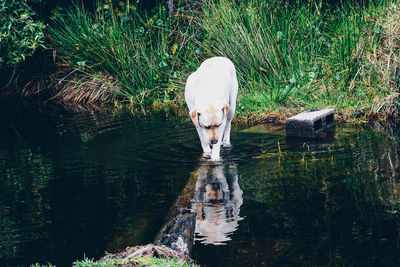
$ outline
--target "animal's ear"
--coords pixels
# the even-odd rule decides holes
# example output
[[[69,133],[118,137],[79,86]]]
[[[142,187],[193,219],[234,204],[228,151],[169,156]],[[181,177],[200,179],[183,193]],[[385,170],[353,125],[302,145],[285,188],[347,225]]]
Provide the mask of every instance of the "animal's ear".
[[[229,105],[227,104],[224,105],[225,111],[225,116],[227,117],[229,110]]]
[[[196,127],[198,127],[198,117],[196,108],[195,108],[190,111],[190,115],[191,119],[195,126]]]

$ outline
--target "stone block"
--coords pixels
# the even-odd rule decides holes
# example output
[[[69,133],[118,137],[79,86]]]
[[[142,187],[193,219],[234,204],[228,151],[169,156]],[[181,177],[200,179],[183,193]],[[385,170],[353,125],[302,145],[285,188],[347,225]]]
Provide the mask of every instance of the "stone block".
[[[319,110],[312,110],[301,113],[290,118],[286,120],[286,136],[295,136],[312,137],[316,137],[319,133],[327,131],[331,129],[335,126],[334,109],[323,109]]]

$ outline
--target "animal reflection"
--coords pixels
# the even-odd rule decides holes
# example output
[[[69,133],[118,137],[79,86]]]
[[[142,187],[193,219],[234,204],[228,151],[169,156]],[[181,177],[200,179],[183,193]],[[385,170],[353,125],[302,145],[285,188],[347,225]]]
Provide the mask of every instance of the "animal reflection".
[[[191,201],[191,206],[192,212],[196,213],[195,240],[205,244],[222,245],[231,240],[229,236],[238,229],[238,222],[242,219],[239,215],[241,206],[243,202],[242,191],[239,186],[236,166],[232,164],[229,165],[205,166],[200,166],[197,172],[198,176],[196,184],[194,197]]]

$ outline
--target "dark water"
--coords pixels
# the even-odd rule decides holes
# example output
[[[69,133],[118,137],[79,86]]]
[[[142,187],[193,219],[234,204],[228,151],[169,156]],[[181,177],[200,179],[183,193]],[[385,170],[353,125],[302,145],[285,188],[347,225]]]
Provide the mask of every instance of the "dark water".
[[[188,120],[179,122],[164,114],[158,114],[143,118],[135,118],[130,114],[116,114],[93,112],[73,112],[51,106],[35,107],[18,102],[0,104],[0,266],[26,266],[32,263],[51,263],[60,266],[71,266],[73,261],[86,257],[98,259],[105,251],[114,252],[130,246],[152,242],[165,220],[170,208],[183,191],[190,195],[184,204],[198,214],[196,221],[196,242],[191,256],[201,265],[212,266],[400,266],[400,201],[399,191],[400,132],[398,125],[338,126],[333,140],[286,140],[282,129],[269,125],[252,128],[234,127],[232,131],[232,149],[224,151],[223,162],[213,166],[201,159],[201,149],[195,129]]]

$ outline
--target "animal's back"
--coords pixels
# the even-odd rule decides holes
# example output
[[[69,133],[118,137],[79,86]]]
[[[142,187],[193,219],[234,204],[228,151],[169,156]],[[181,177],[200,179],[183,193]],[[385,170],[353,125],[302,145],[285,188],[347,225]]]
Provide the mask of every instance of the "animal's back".
[[[235,68],[232,62],[228,58],[222,57],[214,57],[204,61],[196,71],[189,76],[185,90],[185,98],[190,110],[191,108],[191,102],[194,102],[194,98],[198,101],[205,101],[220,100],[224,99],[229,104],[230,92],[236,81],[236,77]]]
[[[215,67],[220,68],[225,66],[232,70],[233,69],[234,71],[234,66],[230,59],[229,59],[225,57],[213,57],[208,59],[203,62],[202,63],[199,68],[213,68]]]

